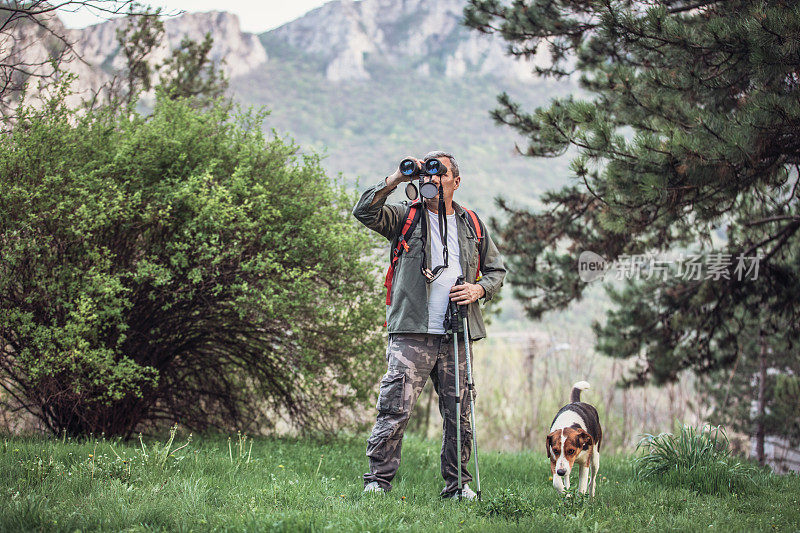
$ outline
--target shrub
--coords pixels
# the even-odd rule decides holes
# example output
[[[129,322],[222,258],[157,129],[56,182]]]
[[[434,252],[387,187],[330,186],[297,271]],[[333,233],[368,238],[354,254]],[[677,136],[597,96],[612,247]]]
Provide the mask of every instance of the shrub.
[[[381,303],[373,265],[368,261],[375,242],[349,215],[354,198],[328,181],[316,156],[298,156],[298,147],[279,139],[265,139],[260,128],[264,114],[241,113],[232,118],[223,104],[197,111],[186,100],[160,97],[150,117],[106,107],[79,116],[55,100],[43,114],[24,109],[12,132],[0,139],[0,381],[15,406],[29,410],[55,433],[129,435],[144,427],[178,422],[190,428],[256,429],[284,414],[300,427],[329,427],[338,409],[365,399],[376,371]]]
[[[483,506],[480,513],[488,517],[498,517],[510,520],[518,521],[523,518],[532,515],[535,509],[533,504],[530,500],[512,492],[508,489],[504,489],[495,497],[488,500]]]
[[[647,434],[637,445],[637,450],[643,449],[645,453],[634,460],[636,475],[638,479],[652,479],[672,486],[685,486],[699,492],[714,494],[729,492],[744,493],[756,488],[754,479],[757,471],[752,465],[736,460],[730,456],[729,442],[723,426],[705,426],[699,431],[690,426],[683,426],[679,434],[663,433],[656,436]]]

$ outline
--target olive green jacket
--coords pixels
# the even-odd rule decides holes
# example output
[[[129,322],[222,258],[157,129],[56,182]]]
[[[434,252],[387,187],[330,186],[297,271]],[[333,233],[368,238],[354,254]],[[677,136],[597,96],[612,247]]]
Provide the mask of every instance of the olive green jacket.
[[[422,256],[422,224],[428,224],[428,217],[423,212],[411,236],[407,240],[409,250],[402,253],[395,267],[391,298],[391,303],[387,308],[387,326],[389,334],[402,333],[428,333],[428,302],[430,287],[420,271]],[[372,203],[376,193],[387,187],[384,179],[377,184],[367,189],[353,209],[353,215],[366,226],[387,238],[391,243],[391,250],[394,250],[406,219],[409,202],[405,201],[399,204],[386,204],[384,198]],[[467,220],[468,214],[461,206],[453,202],[456,218],[461,268],[467,282],[475,283],[478,268],[479,241]],[[481,279],[477,281],[485,290],[484,301],[490,300],[502,286],[506,271],[498,249],[487,232],[485,236],[488,245]],[[471,340],[485,338],[486,332],[478,301],[468,304],[468,323]],[[431,242],[425,242],[426,267],[431,268]]]

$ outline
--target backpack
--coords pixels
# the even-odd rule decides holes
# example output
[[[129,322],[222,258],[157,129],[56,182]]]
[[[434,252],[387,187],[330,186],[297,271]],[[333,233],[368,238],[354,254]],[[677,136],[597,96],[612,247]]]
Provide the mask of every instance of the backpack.
[[[386,301],[386,305],[390,305],[391,301],[391,289],[393,281],[395,267],[402,253],[409,250],[407,239],[413,232],[420,219],[420,213],[423,211],[421,202],[416,202],[410,205],[406,213],[406,218],[400,234],[397,239],[397,243],[391,254],[390,264],[387,270],[384,286],[387,288]],[[479,241],[479,269],[477,274],[476,281],[481,277],[484,266],[484,261],[488,244],[485,239],[485,229],[482,223],[474,212],[468,209],[464,209],[469,215],[468,222]]]

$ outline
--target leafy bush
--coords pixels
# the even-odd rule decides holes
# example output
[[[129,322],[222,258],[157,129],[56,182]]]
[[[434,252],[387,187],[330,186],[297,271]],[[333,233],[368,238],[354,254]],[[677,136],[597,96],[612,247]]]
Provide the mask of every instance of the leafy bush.
[[[698,492],[714,494],[730,492],[743,493],[757,489],[754,481],[757,470],[750,464],[736,460],[730,456],[729,442],[723,426],[705,426],[699,431],[690,426],[683,426],[679,434],[663,433],[656,436],[647,434],[637,445],[637,450],[642,448],[646,452],[634,460],[637,479],[652,479],[672,486],[686,486]]]
[[[382,308],[371,257],[374,241],[348,214],[355,199],[327,179],[316,156],[297,156],[298,147],[277,138],[266,140],[260,130],[264,114],[247,112],[231,117],[222,102],[206,110],[193,109],[187,100],[160,97],[150,117],[106,107],[79,115],[55,99],[44,114],[24,109],[12,132],[0,139],[0,383],[8,394],[3,398],[31,412],[55,433],[130,435],[144,427],[180,422],[189,428],[258,429],[284,415],[301,427],[330,427],[339,408],[364,400],[379,369],[378,323]]]
[[[505,489],[496,497],[491,499],[485,503],[481,511],[484,516],[491,517],[497,517],[519,521],[521,518],[532,515],[535,509],[533,503],[528,499]]]

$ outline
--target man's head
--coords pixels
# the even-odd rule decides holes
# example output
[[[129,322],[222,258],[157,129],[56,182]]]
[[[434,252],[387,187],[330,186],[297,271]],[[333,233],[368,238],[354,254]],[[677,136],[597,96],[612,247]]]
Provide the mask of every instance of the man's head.
[[[441,179],[441,183],[444,195],[444,199],[447,204],[451,203],[455,190],[460,186],[460,175],[458,166],[452,154],[442,151],[432,151],[424,156],[423,161],[434,159],[438,159],[447,169],[447,173],[441,176],[433,176],[432,181],[438,185]],[[435,204],[439,201],[438,195],[427,202]]]

